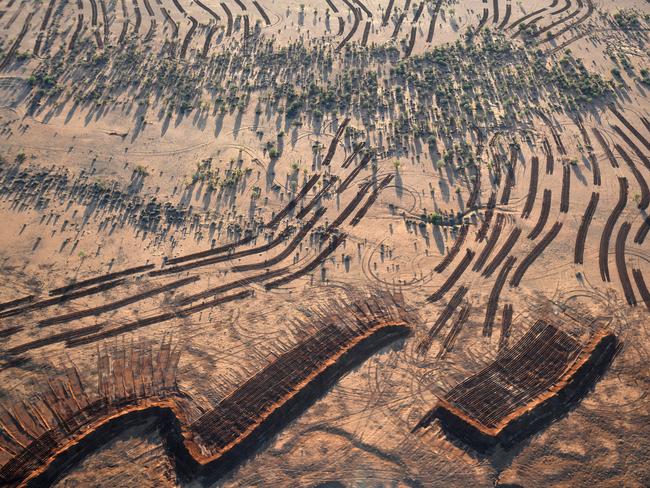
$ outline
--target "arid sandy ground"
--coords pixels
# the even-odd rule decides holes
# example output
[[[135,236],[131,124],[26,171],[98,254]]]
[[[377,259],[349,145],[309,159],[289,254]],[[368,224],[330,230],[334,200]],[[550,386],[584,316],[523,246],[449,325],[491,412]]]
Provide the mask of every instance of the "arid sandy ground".
[[[643,0],[423,1],[385,0],[279,1],[99,0],[0,0],[0,222],[0,303],[34,295],[33,302],[51,299],[50,289],[143,264],[162,271],[173,267],[164,260],[255,237],[234,252],[272,243],[284,230],[290,237],[269,249],[175,272],[133,274],[112,289],[13,315],[0,313],[2,412],[41,393],[71,363],[93,389],[100,350],[122,350],[126,344],[170,340],[183,348],[177,373],[178,387],[201,409],[273,357],[279,345],[302,339],[291,320],[309,321],[311,310],[346,291],[379,287],[401,290],[420,318],[410,337],[381,350],[352,371],[245,462],[214,486],[650,486],[648,337],[650,269],[649,221],[650,137],[648,37],[650,8]],[[600,326],[615,332],[623,345],[606,374],[574,410],[513,449],[484,456],[449,438],[436,426],[412,434],[411,429],[447,389],[491,362],[503,346],[502,315],[506,304],[514,310],[509,343],[517,341],[538,317],[551,317],[582,341]],[[158,424],[153,421],[125,429],[61,474],[58,486],[175,486],[200,484],[178,478]],[[270,270],[300,271],[313,262],[305,275],[267,289],[268,279],[235,288],[253,292],[243,299],[121,331],[119,327],[178,310],[191,295]],[[377,197],[357,223],[352,220],[363,202],[329,234],[326,229],[360,192]],[[267,225],[315,174],[319,181],[275,229]],[[321,206],[324,213],[278,264],[249,267],[280,254]],[[50,319],[120,301],[101,313],[47,323]],[[47,339],[95,325],[89,340]],[[197,279],[128,303],[129,298],[188,277]],[[436,321],[456,294],[463,301],[438,328]],[[328,164],[326,154],[346,116],[350,120]],[[337,190],[367,153],[367,164],[342,192]],[[326,187],[310,214],[298,218],[301,207]],[[450,333],[462,307],[471,307],[456,337]],[[346,238],[328,255],[321,254],[338,235]],[[12,463],[12,452],[1,449],[0,464]],[[508,255],[517,259],[506,276],[504,263]]]

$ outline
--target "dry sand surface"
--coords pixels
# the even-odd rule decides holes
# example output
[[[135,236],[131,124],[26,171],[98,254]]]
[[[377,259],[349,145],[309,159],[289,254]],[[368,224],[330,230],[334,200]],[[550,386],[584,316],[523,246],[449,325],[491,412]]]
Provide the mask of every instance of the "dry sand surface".
[[[648,57],[650,6],[646,0],[379,0],[223,0],[0,0],[0,477],[6,485],[308,487],[419,486],[650,486],[650,335],[650,61]],[[435,422],[414,432],[414,427],[451,388],[495,361],[540,319],[552,322],[582,344],[603,329],[616,335],[620,348],[602,376],[587,386],[578,400],[514,445],[481,452]],[[220,466],[223,446],[208,434],[257,415],[246,407],[224,407],[253,380],[278,426],[251,433],[227,469]],[[361,310],[371,295],[384,309]],[[289,387],[290,365],[304,374]],[[313,377],[336,370],[327,381]]]

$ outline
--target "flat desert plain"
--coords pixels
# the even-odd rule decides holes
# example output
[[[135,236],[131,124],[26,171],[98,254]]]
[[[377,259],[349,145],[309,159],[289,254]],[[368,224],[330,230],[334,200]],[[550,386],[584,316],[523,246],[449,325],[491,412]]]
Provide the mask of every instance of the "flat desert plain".
[[[314,0],[0,0],[0,486],[450,487],[642,487],[650,485],[650,141],[650,3],[639,0]]]

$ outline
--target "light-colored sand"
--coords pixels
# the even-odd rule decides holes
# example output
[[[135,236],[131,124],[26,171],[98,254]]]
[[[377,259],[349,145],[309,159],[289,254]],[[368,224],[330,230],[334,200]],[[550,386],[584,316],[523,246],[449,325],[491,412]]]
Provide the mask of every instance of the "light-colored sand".
[[[648,211],[637,208],[642,188],[614,145],[619,144],[630,155],[642,177],[650,184],[650,169],[612,126],[619,126],[647,158],[650,151],[603,103],[580,111],[601,173],[601,186],[593,185],[593,167],[575,117],[551,109],[562,100],[544,98],[537,104],[549,113],[567,154],[561,154],[549,126],[540,117],[521,113],[518,125],[483,125],[489,145],[479,154],[475,134],[459,135],[482,160],[479,208],[468,215],[469,232],[460,252],[442,274],[433,271],[454,243],[459,228],[419,224],[421,213],[464,211],[471,194],[473,169],[462,172],[437,167],[442,155],[431,155],[423,138],[407,132],[403,149],[389,153],[398,116],[416,117],[419,102],[414,90],[404,90],[406,102],[383,118],[352,111],[350,126],[362,132],[358,140],[380,149],[374,168],[370,164],[344,193],[326,195],[321,226],[333,221],[365,181],[395,176],[358,225],[341,224],[347,241],[311,273],[282,287],[268,291],[260,284],[250,285],[254,297],[77,348],[60,343],[28,351],[26,365],[0,368],[3,405],[38,392],[70,360],[90,377],[99,347],[139,338],[158,340],[169,334],[186,345],[178,375],[181,388],[199,403],[206,403],[213,385],[257,362],[254,351],[270,358],[275,340],[298,340],[286,329],[289,318],[306,318],[305,312],[344,289],[378,286],[400,287],[423,319],[409,339],[376,355],[343,378],[332,390],[222,483],[227,486],[397,486],[494,486],[495,481],[531,486],[648,486],[648,316],[631,271],[638,268],[650,285],[650,236],[641,244],[633,241]],[[105,21],[98,1],[98,22],[92,26],[92,2],[55,2],[39,57],[12,63],[0,72],[0,153],[3,157],[0,193],[0,302],[31,294],[47,300],[50,288],[149,262],[160,269],[164,258],[205,250],[235,240],[247,230],[255,232],[286,204],[311,174],[346,177],[357,163],[341,167],[354,146],[349,138],[340,144],[329,168],[320,165],[344,113],[326,113],[319,124],[305,111],[295,126],[277,109],[287,104],[270,100],[276,89],[253,90],[245,110],[221,113],[205,79],[241,88],[248,75],[231,80],[201,73],[197,67],[212,17],[195,2],[182,1],[187,17],[170,0],[150,1],[154,16],[138,1],[142,21],[136,35],[134,1],[106,2],[109,21],[107,45],[117,46],[127,10],[129,44],[140,46],[155,18],[156,32],[144,50],[155,54],[175,45],[176,54],[161,54],[202,79],[195,85],[205,105],[181,116],[164,105],[171,93],[156,97],[157,79],[148,86],[102,92],[101,103],[75,104],[74,97],[92,91],[92,61],[84,61]],[[433,431],[412,435],[410,430],[446,389],[493,360],[498,351],[502,308],[508,302],[515,308],[511,342],[520,338],[542,310],[555,312],[569,330],[584,340],[597,325],[613,329],[624,345],[605,377],[574,411],[511,452],[482,458]],[[177,308],[176,299],[262,271],[235,273],[231,267],[271,258],[287,245],[283,242],[272,252],[247,256],[169,276],[129,278],[123,287],[15,317],[0,318],[0,330],[22,325],[23,329],[1,341],[4,350],[57,333],[99,323],[111,328]],[[219,2],[205,3],[221,17],[208,57],[236,51],[244,61],[250,43],[273,42],[276,52],[287,46],[305,45],[305,54],[323,48],[333,60],[329,79],[335,84],[356,65],[333,50],[350,30],[355,16],[342,0],[334,0],[338,15],[324,2],[311,4],[290,0],[261,2],[272,24],[267,27],[252,1],[244,0],[246,11],[230,0],[226,2],[236,20],[232,35],[226,36],[226,14]],[[631,8],[648,15],[648,3],[638,0],[610,2],[570,1],[577,21],[593,3],[596,12],[580,26],[539,47],[547,52],[584,33],[568,46],[590,72],[612,80],[613,57],[627,56],[633,67],[610,98],[631,124],[649,140],[647,86],[639,82],[642,68],[648,68],[646,30],[624,32],[612,28],[604,14]],[[496,207],[505,224],[487,265],[516,227],[522,234],[509,254],[517,258],[515,270],[558,221],[563,229],[526,272],[519,287],[503,287],[491,338],[482,335],[487,303],[499,270],[487,278],[471,268],[487,243],[475,240],[492,190],[501,198],[506,173],[497,186],[489,173],[500,155],[507,161],[512,140],[520,144],[510,202]],[[177,482],[154,426],[144,426],[117,438],[73,468],[60,485],[174,486]],[[418,22],[411,23],[420,2],[412,1],[397,37],[391,40],[396,18],[403,12],[404,0],[397,0],[387,26],[381,24],[387,1],[363,0],[372,13],[367,44],[370,48],[396,46],[402,59],[413,25],[416,33],[413,57],[459,39],[489,9],[488,27],[496,28],[492,1],[443,2],[431,44],[425,41],[436,2],[426,2]],[[42,62],[52,66],[59,50],[67,52],[79,13],[84,13],[77,64],[66,57],[61,98],[32,110],[29,77]],[[48,3],[1,1],[2,59],[32,11],[30,27],[17,52],[32,52]],[[450,351],[436,358],[453,321],[444,326],[423,358],[416,349],[460,284],[470,288],[464,299],[473,309]],[[39,329],[39,320],[122,299],[189,275],[200,276],[196,283],[110,312]],[[628,179],[629,198],[609,237],[608,260],[611,283],[601,280],[599,249],[606,223],[619,198],[618,176]],[[617,235],[624,222],[631,224],[624,257],[638,305],[628,307],[615,257]],[[593,191],[599,192],[599,203],[586,239],[583,264],[574,264],[574,249],[581,220]],[[310,234],[281,265],[295,271],[315,258],[322,249],[318,236]],[[510,23],[538,9],[559,10],[566,1],[537,0],[523,3],[499,0],[501,21],[508,3],[513,8]],[[468,249],[477,256],[442,300],[432,305],[425,299],[446,282]],[[208,180],[191,182],[200,162],[210,160],[210,176],[226,181],[229,170],[239,175],[234,186],[210,189]],[[148,226],[141,207],[153,202],[175,209],[181,217],[173,223],[164,215],[156,228]],[[529,219],[520,217],[529,191],[531,160],[540,159],[536,201]],[[538,222],[544,189],[552,190],[549,220],[536,240],[526,238]],[[394,100],[388,72],[400,62],[387,60],[377,82],[386,100]],[[570,168],[570,211],[560,212],[563,164]],[[200,23],[183,62],[178,56],[192,16]],[[314,74],[306,69],[281,76],[295,81],[295,89],[305,90]],[[599,128],[620,165],[613,168],[591,129]],[[499,85],[500,98],[487,101],[501,114],[505,98],[520,96]],[[259,22],[260,37],[244,39],[242,15],[248,15],[251,29]],[[349,45],[358,49],[368,16],[360,9],[361,22]],[[548,139],[554,158],[554,174],[547,174],[543,140]],[[119,189],[121,206],[99,201],[111,189]],[[175,42],[161,6],[180,24]],[[248,248],[263,245],[274,234],[265,228]],[[267,142],[282,150],[277,162],[270,158]],[[261,72],[280,73],[276,66],[256,66]],[[278,226],[300,225],[294,214]],[[543,17],[538,22],[543,27],[561,17]],[[445,152],[443,137],[437,138],[438,150]],[[345,33],[337,36],[340,15]],[[304,64],[320,68],[322,60]],[[106,51],[117,55],[124,47]]]

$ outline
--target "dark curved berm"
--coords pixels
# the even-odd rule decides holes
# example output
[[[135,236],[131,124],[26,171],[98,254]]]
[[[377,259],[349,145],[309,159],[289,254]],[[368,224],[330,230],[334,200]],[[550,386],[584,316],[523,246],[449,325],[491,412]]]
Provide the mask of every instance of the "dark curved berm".
[[[614,334],[603,330],[594,334],[587,345],[582,345],[572,337],[550,324],[540,320],[531,328],[517,344],[498,356],[494,363],[462,382],[447,393],[432,410],[423,417],[413,430],[427,427],[437,418],[447,434],[466,443],[480,453],[489,453],[498,445],[510,448],[564,415],[579,402],[602,375],[618,350],[618,341]]]
[[[275,359],[241,384],[235,386],[215,403],[198,408],[191,406],[192,400],[176,386],[176,369],[180,351],[166,343],[158,356],[145,351],[135,363],[124,361],[133,354],[118,353],[112,362],[107,355],[98,359],[99,397],[90,397],[76,374],[70,373],[67,380],[56,382],[49,402],[57,412],[57,423],[46,431],[27,423],[22,430],[12,427],[15,437],[29,435],[33,440],[23,448],[12,445],[15,456],[0,469],[0,483],[4,486],[45,486],[57,480],[72,466],[126,427],[144,419],[155,418],[161,421],[167,448],[174,459],[180,478],[214,482],[265,445],[282,428],[291,422],[319,398],[342,376],[383,347],[409,334],[415,314],[405,307],[402,298],[386,292],[378,291],[362,298],[350,295],[343,305],[333,301],[323,312],[315,310],[309,324],[299,323],[301,332],[308,332],[304,339],[276,355]],[[27,404],[19,416],[25,420],[35,407]],[[118,392],[115,385],[123,385]],[[0,411],[0,422],[5,421]],[[137,381],[127,382],[133,376]]]

